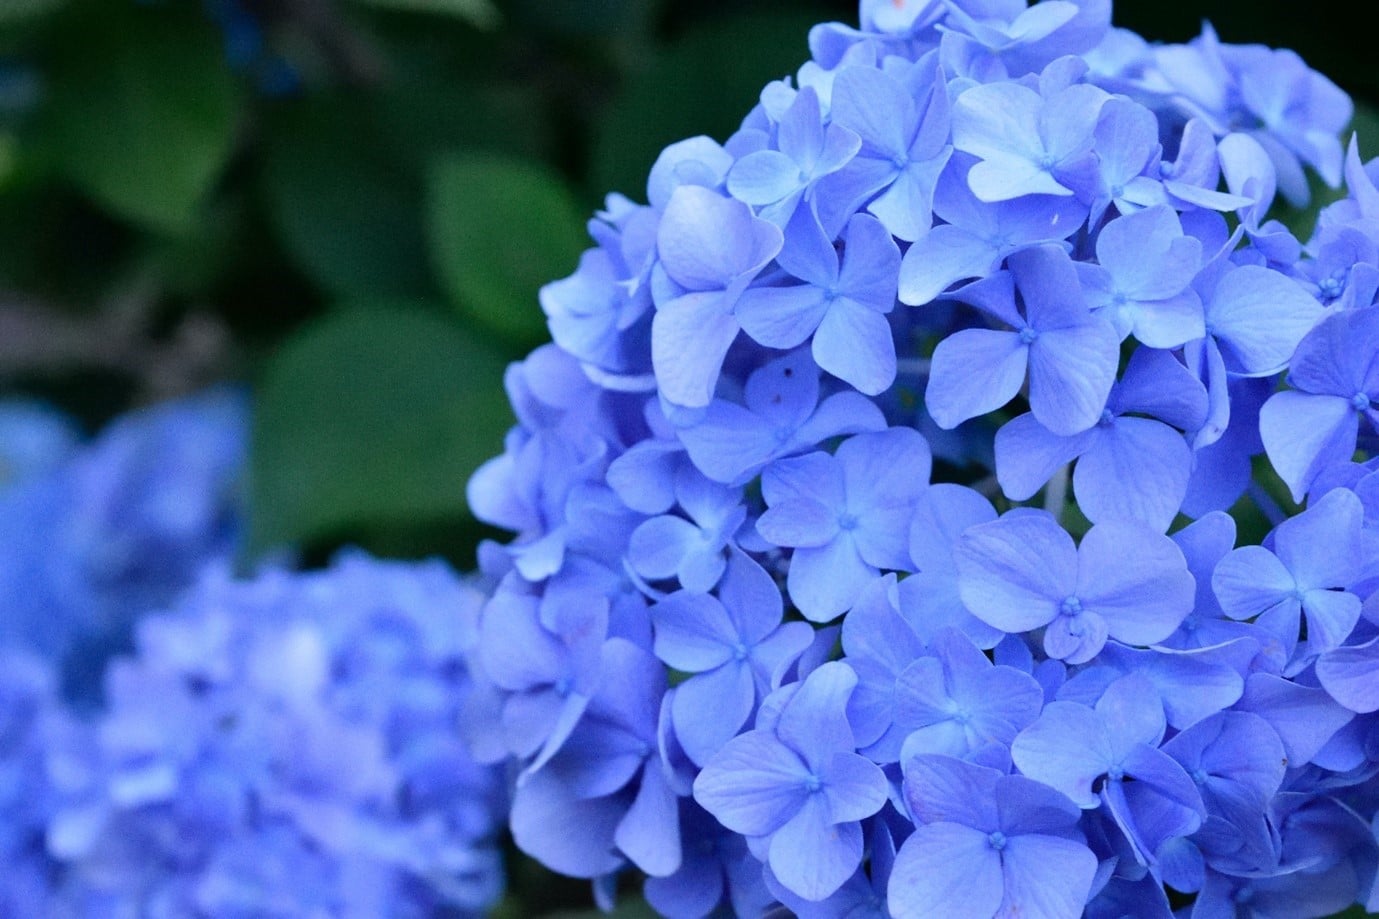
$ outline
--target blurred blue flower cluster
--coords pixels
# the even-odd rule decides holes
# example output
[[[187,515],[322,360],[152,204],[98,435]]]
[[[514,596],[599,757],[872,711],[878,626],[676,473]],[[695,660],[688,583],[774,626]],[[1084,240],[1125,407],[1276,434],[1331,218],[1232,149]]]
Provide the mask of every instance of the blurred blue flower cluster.
[[[862,0],[860,27],[818,25],[796,77],[768,85],[738,131],[721,144],[701,136],[667,147],[650,171],[645,206],[614,194],[588,227],[597,246],[540,295],[554,341],[510,368],[505,382],[519,424],[468,484],[471,508],[516,537],[480,551],[490,597],[477,613],[471,667],[480,685],[465,723],[477,757],[518,767],[510,824],[518,846],[559,872],[592,880],[607,903],[622,872],[640,871],[649,903],[667,916],[756,915],[778,903],[799,916],[1325,916],[1358,901],[1379,909],[1379,484],[1379,241],[1379,170],[1340,140],[1353,112],[1347,95],[1290,52],[1221,43],[1210,29],[1186,45],[1155,45],[1110,24],[1110,0]],[[1310,176],[1349,192],[1303,241],[1271,215],[1276,201],[1306,205]]]
[[[464,607],[474,602],[471,590],[442,564],[381,563],[363,555],[344,555],[325,571],[301,574],[269,572],[246,582],[212,571],[168,613],[141,620],[136,655],[115,661],[107,673],[107,707],[90,729],[47,751],[59,803],[47,827],[47,850],[60,878],[54,898],[75,915],[427,917],[439,914],[478,915],[501,894],[502,871],[495,843],[504,796],[500,773],[475,765],[461,745],[455,723],[470,686],[462,663]]]
[[[134,412],[116,419],[88,444],[82,444],[74,423],[41,404],[10,402],[0,416],[0,467],[9,473],[0,483],[0,644],[24,646],[61,662],[70,679],[90,685],[108,653],[128,645],[130,629],[136,617],[171,603],[209,563],[229,560],[238,547],[243,515],[240,491],[248,437],[248,403],[242,392],[224,389]]]
[[[0,495],[4,639],[0,650],[0,914],[18,917],[416,917],[481,915],[502,893],[503,873],[496,843],[507,801],[502,772],[473,762],[456,727],[472,689],[464,661],[479,592],[440,563],[381,562],[360,553],[341,554],[327,570],[303,573],[271,568],[249,580],[230,573],[242,515],[235,499],[247,434],[246,402],[239,394],[215,392],[119,418],[89,445],[80,445],[72,424],[42,407],[15,403],[0,414],[0,457],[13,476]],[[103,699],[71,685],[72,671],[103,674]]]

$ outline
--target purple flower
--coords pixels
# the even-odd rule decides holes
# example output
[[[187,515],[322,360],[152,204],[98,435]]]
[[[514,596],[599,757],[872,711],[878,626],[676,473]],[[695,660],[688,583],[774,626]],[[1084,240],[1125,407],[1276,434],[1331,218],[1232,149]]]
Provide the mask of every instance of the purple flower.
[[[667,204],[658,230],[657,245],[661,283],[652,289],[657,307],[651,330],[652,358],[657,380],[666,399],[681,406],[700,407],[710,403],[723,360],[740,327],[733,311],[739,298],[759,272],[776,256],[782,246],[782,233],[775,225],[754,216],[746,205],[694,184],[678,187]]]
[[[1041,919],[1079,915],[1090,893],[1098,862],[1078,830],[1078,806],[1053,788],[1030,779],[943,756],[915,756],[905,763],[904,796],[917,827],[897,853],[887,892],[893,917],[1018,915]]]
[[[1192,608],[1194,583],[1182,553],[1170,539],[1142,526],[1118,522],[1100,524],[1089,531],[1079,546],[1047,513],[1019,511],[967,530],[955,554],[958,564],[960,594],[972,614],[1005,632],[1014,633],[1045,627],[1043,646],[1049,657],[1075,664],[1092,660],[1109,638],[1131,644],[1148,645],[1168,637]]]
[[[821,900],[834,892],[854,873],[863,856],[861,821],[877,812],[886,801],[887,782],[879,767],[856,752],[851,730],[842,714],[857,678],[845,664],[835,662],[822,665],[797,687],[781,709],[774,728],[753,730],[726,743],[694,782],[694,798],[727,828],[750,837],[763,837],[771,870],[783,885],[806,900]]]
[[[788,578],[789,593],[796,606],[812,621],[828,621],[851,607],[867,581],[882,569],[908,570],[908,533],[910,508],[927,486],[932,458],[925,440],[911,429],[893,428],[883,432],[849,437],[833,456],[821,452],[776,462],[764,472],[762,488],[768,509],[757,522],[758,532],[775,545],[795,547]]]
[[[802,622],[782,623],[783,606],[778,588],[767,573],[744,554],[735,554],[717,597],[680,590],[655,606],[651,613],[656,635],[654,653],[672,668],[693,675],[677,687],[671,711],[677,737],[692,761],[703,764],[743,727],[755,709],[757,702],[779,686],[784,670],[812,642],[813,631]]]
[[[942,341],[936,350],[925,396],[930,414],[941,428],[952,428],[962,422],[1003,407],[1019,393],[1028,374],[1030,407],[1035,417],[1053,432],[1069,436],[1092,427],[1101,415],[1115,375],[1118,358],[1118,337],[1108,321],[1091,313],[1081,295],[1071,261],[1060,247],[1045,246],[1019,251],[1008,260],[1012,269],[963,288],[958,297],[1010,328],[1006,329],[962,329]],[[1023,315],[1016,299],[1017,289],[1023,302]]]

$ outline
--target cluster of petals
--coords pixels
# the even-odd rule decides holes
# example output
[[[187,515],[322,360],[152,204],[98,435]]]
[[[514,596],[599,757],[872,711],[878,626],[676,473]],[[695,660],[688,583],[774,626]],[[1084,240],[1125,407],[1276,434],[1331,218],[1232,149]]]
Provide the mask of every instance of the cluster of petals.
[[[441,563],[387,563],[356,553],[341,554],[326,570],[301,573],[275,567],[247,581],[229,574],[243,525],[239,489],[247,436],[247,400],[238,391],[218,390],[120,416],[88,443],[76,423],[47,405],[25,400],[0,401],[0,915],[24,919],[124,916],[279,916],[364,917],[479,916],[496,903],[505,884],[497,843],[508,801],[501,774],[474,761],[456,729],[474,689],[464,664],[472,636],[466,614],[484,595]]]
[[[561,873],[589,879],[606,905],[626,872],[642,876],[650,905],[671,918],[785,909],[804,917],[1324,916],[1357,902],[1379,908],[1379,589],[1379,171],[1341,138],[1353,111],[1345,94],[1289,51],[1223,44],[1210,28],[1186,45],[1155,45],[1110,24],[1110,0],[862,0],[860,27],[822,24],[810,32],[811,61],[770,86],[729,139],[693,138],[667,147],[650,170],[644,206],[615,194],[589,224],[596,247],[540,297],[554,338],[507,374],[517,426],[468,486],[474,512],[515,536],[480,551],[489,599],[474,612],[476,712],[466,720],[478,755],[514,765],[512,827],[518,846]],[[1274,219],[1275,206],[1306,204],[1310,175],[1340,192],[1305,240]]]
[[[248,398],[239,390],[221,388],[121,415],[87,442],[76,422],[45,404],[18,399],[0,403],[0,645],[21,647],[59,662],[67,682],[81,681],[92,691],[99,681],[100,663],[113,649],[127,645],[133,624],[143,613],[166,606],[193,583],[203,566],[232,558],[243,530],[242,484],[249,429]]]
[[[116,658],[106,672],[103,706],[91,713],[60,704],[54,674],[29,652],[8,651],[0,691],[6,826],[0,845],[7,866],[0,880],[0,907],[22,919],[55,916],[478,916],[495,903],[504,885],[497,839],[507,800],[500,774],[473,761],[454,728],[471,689],[462,659],[467,639],[461,616],[436,614],[476,603],[476,593],[441,563],[389,563],[350,553],[324,571],[302,574],[274,570],[245,581],[213,568],[168,611],[139,619],[134,653]]]

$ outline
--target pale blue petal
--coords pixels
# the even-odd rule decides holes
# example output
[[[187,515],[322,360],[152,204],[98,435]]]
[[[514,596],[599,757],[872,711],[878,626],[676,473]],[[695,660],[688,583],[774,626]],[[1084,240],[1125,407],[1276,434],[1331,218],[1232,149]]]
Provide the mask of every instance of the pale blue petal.
[[[1316,664],[1316,675],[1323,688],[1337,701],[1353,712],[1367,714],[1379,710],[1379,637],[1359,645],[1331,650],[1322,655]]]
[[[851,752],[837,752],[820,773],[824,793],[828,800],[830,823],[837,824],[863,820],[878,812],[888,800],[889,783],[881,768],[865,757]]]
[[[553,870],[574,877],[593,878],[615,871],[623,865],[623,858],[615,852],[614,838],[618,824],[623,816],[623,808],[607,799],[580,800],[574,797],[558,778],[547,772],[539,772],[521,785],[514,796],[509,825],[517,846]],[[578,832],[564,832],[561,827],[578,827]]]
[[[824,547],[836,540],[840,531],[838,521],[839,509],[827,506],[808,498],[786,499],[773,504],[756,522],[757,531],[767,540],[777,546],[788,547]]]
[[[863,852],[863,834],[859,823],[829,824],[827,798],[821,793],[808,796],[799,812],[772,836],[769,847],[769,864],[777,879],[791,891],[807,900],[822,900],[837,891],[853,874],[861,863]]]
[[[864,561],[852,536],[844,531],[826,545],[815,548],[797,548],[792,556],[787,579],[789,595],[802,614],[812,622],[826,622],[849,610],[863,589],[878,572]]]
[[[682,518],[669,516],[658,516],[642,522],[630,535],[626,559],[643,578],[662,579],[673,577],[690,551],[698,547],[700,540],[700,528]]]
[[[733,197],[749,205],[758,206],[770,204],[781,200],[804,184],[799,165],[784,153],[773,150],[760,150],[743,157],[734,164],[727,177],[727,189]]]
[[[1259,546],[1246,546],[1234,550],[1217,564],[1211,578],[1214,593],[1223,611],[1233,619],[1248,619],[1293,596],[1296,586],[1292,576],[1274,554]]]
[[[631,806],[616,828],[613,842],[640,870],[653,877],[665,877],[677,871],[681,864],[681,843],[678,799],[667,783],[658,764],[653,761],[643,770],[640,786]]]
[[[998,915],[1031,919],[1069,919],[1080,916],[1089,897],[1098,865],[1097,857],[1082,842],[1053,836],[1031,835],[1009,838],[1002,853],[1003,897]]]
[[[1068,437],[1052,434],[1030,412],[1010,420],[997,431],[994,442],[995,459],[998,481],[1006,497],[1014,501],[1028,500],[1050,479],[1057,470],[1082,454],[1106,435],[1096,428]]]
[[[1323,307],[1296,282],[1281,273],[1259,266],[1244,266],[1231,271],[1220,280],[1207,305],[1207,320],[1212,334],[1220,344],[1229,370],[1248,375],[1263,375],[1276,372],[1285,367],[1300,342],[1323,315]]]
[[[1099,807],[1101,801],[1092,789],[1093,782],[1115,764],[1116,757],[1102,720],[1094,710],[1076,703],[1054,701],[1048,704],[1039,719],[1017,736],[1011,748],[1013,760],[1022,773],[1061,792],[1083,809]]]
[[[898,851],[887,888],[888,907],[894,919],[993,919],[1001,905],[1004,889],[1000,854],[991,846],[986,832],[953,823],[934,823],[916,828]]]
[[[694,781],[694,798],[729,830],[749,836],[762,836],[776,831],[800,811],[809,795],[804,785],[809,773],[803,760],[768,732],[757,730],[733,738],[717,753]]]
[[[932,418],[941,428],[952,429],[962,422],[1001,408],[1017,395],[1023,383],[1031,352],[1016,333],[981,329],[969,329],[956,332],[940,342],[934,353],[931,371],[925,395],[926,405]]]
[[[1115,520],[1137,521],[1159,532],[1166,531],[1177,514],[1186,494],[1193,463],[1192,451],[1182,435],[1166,425],[1149,419],[1123,416],[1116,419],[1081,456],[1074,474],[1073,483],[1079,508],[1094,523]]]
[[[849,298],[841,297],[831,303],[818,326],[812,345],[812,355],[821,369],[850,384],[866,395],[875,396],[890,388],[895,379],[897,362],[890,324],[884,315]]]
[[[1090,324],[1041,332],[1029,349],[1029,400],[1033,415],[1054,434],[1071,435],[1087,430],[1100,419],[1115,378],[1119,360],[1119,338],[1109,322],[1095,318]]]
[[[1002,252],[980,237],[958,226],[943,225],[934,227],[909,247],[902,260],[899,276],[898,297],[901,302],[913,306],[921,306],[931,302],[956,281],[986,276],[1001,264]]]
[[[739,300],[735,309],[737,320],[752,339],[765,346],[780,349],[793,348],[808,340],[830,309],[823,289],[807,284],[782,287],[760,287],[748,289]]]
[[[1318,473],[1328,466],[1348,460],[1354,452],[1359,426],[1359,417],[1347,398],[1286,391],[1274,394],[1260,410],[1260,433],[1270,462],[1288,487],[1295,501],[1301,501]]]
[[[705,765],[745,724],[755,705],[755,686],[750,668],[742,662],[730,661],[717,668],[694,676],[676,687],[671,706],[672,717],[676,735],[686,753],[696,764]]]
[[[1109,522],[1093,527],[1084,538],[1078,552],[1079,566],[1077,595],[1086,609],[1094,610],[1106,619],[1110,635],[1120,641],[1142,645],[1155,643],[1168,637],[1192,609],[1195,597],[1195,581],[1179,548],[1171,539],[1137,524]]]
[[[686,672],[696,673],[717,668],[732,659],[732,645],[738,640],[728,613],[720,601],[708,595],[686,591],[678,591],[651,608],[650,614],[655,631],[654,653],[670,667]]]
[[[1069,535],[1049,516],[1020,514],[967,529],[954,554],[959,573],[959,590],[964,604],[978,618],[1006,632],[1028,631],[1047,624],[1057,615],[1061,602],[1076,590],[1077,570],[1076,550]]]
[[[711,401],[724,358],[739,331],[739,325],[726,301],[722,290],[683,295],[659,307],[652,321],[652,360],[661,393],[669,402],[688,407],[704,407]]]

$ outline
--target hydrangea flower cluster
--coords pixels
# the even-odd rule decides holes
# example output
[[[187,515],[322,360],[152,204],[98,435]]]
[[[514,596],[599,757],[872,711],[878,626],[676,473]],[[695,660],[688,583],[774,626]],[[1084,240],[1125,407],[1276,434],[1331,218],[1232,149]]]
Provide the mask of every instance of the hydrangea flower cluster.
[[[490,596],[477,614],[470,744],[480,758],[517,764],[510,829],[525,852],[611,897],[619,873],[640,871],[649,903],[667,916],[758,915],[776,905],[802,916],[1324,916],[1359,901],[1377,909],[1379,781],[1379,459],[1379,168],[1340,141],[1353,110],[1345,94],[1289,51],[1223,44],[1209,28],[1187,45],[1155,45],[1110,25],[1110,0],[862,0],[860,28],[820,24],[796,78],[769,84],[739,130],[722,144],[701,136],[667,147],[650,171],[645,206],[614,194],[589,226],[596,246],[540,296],[554,341],[510,368],[505,383],[519,423],[468,486],[475,513],[517,535],[480,552]],[[1305,204],[1309,172],[1348,191],[1304,242],[1269,215],[1276,200]]]
[[[0,901],[18,916],[414,917],[482,915],[502,891],[502,870],[495,842],[506,800],[501,773],[473,763],[454,728],[470,685],[461,656],[468,638],[457,611],[478,602],[479,594],[440,563],[388,563],[351,553],[323,572],[269,572],[246,582],[212,570],[171,611],[139,621],[136,655],[116,660],[107,672],[107,708],[90,724],[67,719],[36,741],[37,701],[11,706],[10,697],[40,700],[48,686],[25,671],[4,669],[0,726],[0,791],[24,794],[27,807],[45,809],[27,824],[10,819],[28,811],[0,798],[6,816]]]
[[[238,545],[242,522],[240,489],[248,436],[248,401],[240,391],[214,390],[197,396],[133,412],[116,419],[88,444],[81,444],[75,423],[40,405],[17,401],[0,408],[0,645],[26,648],[67,664],[69,684],[93,683],[106,653],[126,645],[133,620],[144,613],[167,605],[192,583],[204,565],[229,559]]]
[[[41,657],[16,649],[0,649],[0,818],[0,865],[0,915],[17,919],[47,919],[52,865],[46,853],[45,839],[47,824],[59,804],[47,768],[47,754],[55,743],[65,742],[71,723],[59,699],[56,675]]]

